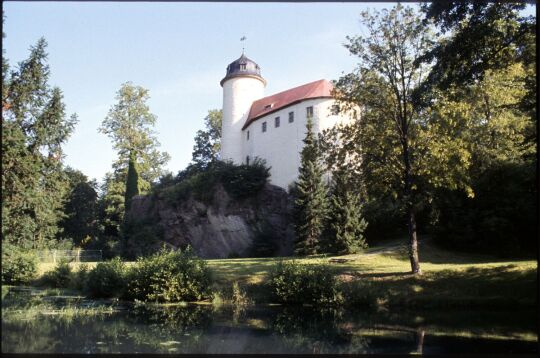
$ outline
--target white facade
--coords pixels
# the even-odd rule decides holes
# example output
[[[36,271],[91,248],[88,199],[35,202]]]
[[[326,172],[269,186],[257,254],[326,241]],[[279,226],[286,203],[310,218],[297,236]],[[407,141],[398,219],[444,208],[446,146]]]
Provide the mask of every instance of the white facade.
[[[260,118],[251,123],[242,133],[244,164],[249,156],[250,163],[257,157],[265,160],[270,169],[271,176],[269,181],[273,184],[287,189],[298,177],[298,169],[300,165],[300,154],[304,145],[303,140],[306,135],[307,107],[313,106],[313,130],[315,134],[346,120],[345,118],[331,114],[331,107],[334,103],[334,99],[324,98],[310,99],[285,107],[275,112]],[[294,121],[289,123],[289,112],[294,112]],[[275,117],[280,117],[280,126],[275,127]],[[266,121],[266,132],[262,132],[262,126]]]
[[[241,164],[244,157],[242,135],[242,128],[246,121],[252,104],[256,100],[262,98],[264,94],[265,83],[256,77],[241,76],[228,79],[223,83],[223,116],[222,120],[221,157],[222,160],[230,160],[237,164]]]
[[[264,90],[266,82],[260,75],[260,67],[242,54],[241,58],[233,62],[227,68],[227,75],[221,82],[223,89],[223,111],[221,149],[221,160],[232,160],[235,164],[239,164],[248,162],[252,163],[257,158],[264,159],[270,168],[270,183],[286,189],[297,179],[303,142],[306,134],[307,108],[313,107],[313,130],[316,135],[325,129],[330,128],[337,123],[350,121],[350,118],[331,114],[331,109],[335,102],[328,94],[321,96],[307,94],[299,100],[294,100],[289,103],[283,103],[274,111],[258,118],[251,122],[246,128],[242,129],[246,124],[254,101],[260,100],[264,101]],[[292,111],[294,120],[289,122],[289,115]],[[276,126],[276,120],[279,116],[279,126]],[[265,122],[266,130],[262,131]]]

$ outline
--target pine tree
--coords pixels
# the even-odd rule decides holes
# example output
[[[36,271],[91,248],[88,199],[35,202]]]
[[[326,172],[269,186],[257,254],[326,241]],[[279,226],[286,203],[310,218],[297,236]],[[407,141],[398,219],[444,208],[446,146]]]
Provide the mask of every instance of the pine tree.
[[[321,253],[320,239],[325,227],[328,211],[327,188],[323,179],[323,169],[320,162],[320,154],[317,141],[314,135],[312,118],[308,117],[306,125],[307,132],[304,141],[304,145],[301,155],[301,165],[299,169],[299,177],[296,183],[295,216],[295,223],[297,238],[295,246],[295,253],[301,255],[307,255]]]
[[[367,223],[362,216],[362,207],[359,194],[352,189],[350,177],[350,173],[345,170],[340,170],[333,173],[333,188],[330,203],[330,210],[329,231],[326,238],[327,250],[332,253],[343,254],[356,253],[367,247],[363,234],[367,226]]]

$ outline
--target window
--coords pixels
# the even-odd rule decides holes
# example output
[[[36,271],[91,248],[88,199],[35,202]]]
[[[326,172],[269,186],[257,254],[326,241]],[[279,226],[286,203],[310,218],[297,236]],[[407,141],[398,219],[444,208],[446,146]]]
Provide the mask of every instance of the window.
[[[250,157],[248,156],[246,156],[246,164],[249,165],[250,163]]]
[[[267,127],[267,123],[265,122],[263,122],[262,125],[262,132],[266,132]]]
[[[240,70],[246,70],[246,64],[240,64]]]
[[[311,118],[313,117],[313,106],[308,106],[310,107],[306,107],[306,117]]]
[[[276,117],[275,120],[275,126],[276,128],[280,126],[280,117]]]
[[[265,105],[264,109],[267,110],[265,109],[269,109],[273,107],[273,104],[269,104]]]
[[[250,133],[248,129],[247,134],[247,139],[248,141],[250,137]]]
[[[294,121],[294,112],[289,112],[288,115],[288,121],[289,123],[293,123]]]

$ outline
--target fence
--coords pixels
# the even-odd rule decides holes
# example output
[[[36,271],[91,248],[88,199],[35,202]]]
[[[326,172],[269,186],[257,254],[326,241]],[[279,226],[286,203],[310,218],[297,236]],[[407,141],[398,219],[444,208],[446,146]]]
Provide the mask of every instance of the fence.
[[[37,254],[40,262],[51,262],[55,263],[64,260],[70,262],[91,262],[102,261],[102,250],[84,250],[81,249],[77,250],[55,250],[43,251]]]

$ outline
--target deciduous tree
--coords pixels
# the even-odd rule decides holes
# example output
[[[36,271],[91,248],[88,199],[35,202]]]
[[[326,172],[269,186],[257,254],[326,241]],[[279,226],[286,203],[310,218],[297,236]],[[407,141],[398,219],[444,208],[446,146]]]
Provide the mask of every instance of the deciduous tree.
[[[366,36],[348,37],[347,49],[359,58],[359,65],[355,72],[346,75],[337,80],[335,95],[339,103],[337,111],[346,111],[360,107],[360,119],[355,123],[361,127],[353,132],[359,142],[358,155],[361,159],[362,175],[367,187],[372,187],[381,193],[387,193],[400,203],[406,214],[409,240],[409,257],[413,273],[421,273],[418,249],[416,215],[421,206],[431,200],[431,188],[439,186],[458,187],[467,187],[466,170],[470,162],[470,155],[461,139],[455,135],[460,129],[454,124],[441,122],[431,110],[420,107],[413,100],[413,94],[424,80],[429,71],[429,66],[418,60],[433,44],[433,38],[429,27],[424,24],[412,8],[397,5],[392,10],[372,13],[362,12],[362,22],[367,28]]]

